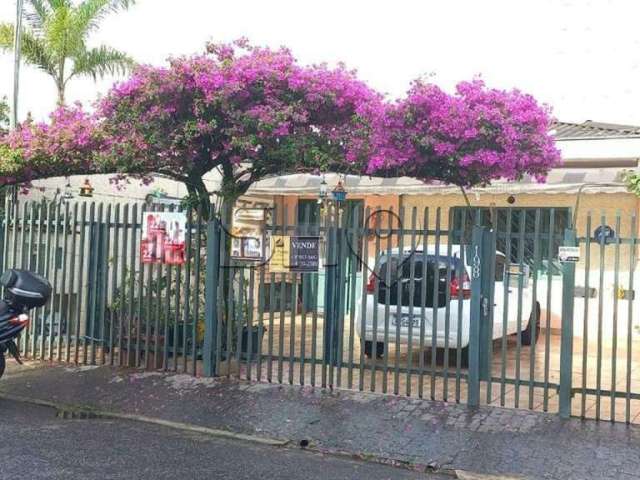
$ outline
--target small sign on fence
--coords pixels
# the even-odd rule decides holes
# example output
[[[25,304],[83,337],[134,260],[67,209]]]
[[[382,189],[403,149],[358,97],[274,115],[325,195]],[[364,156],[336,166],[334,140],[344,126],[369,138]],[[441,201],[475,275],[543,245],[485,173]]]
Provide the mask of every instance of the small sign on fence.
[[[172,265],[181,265],[185,263],[185,243],[186,215],[182,212],[146,212],[143,219],[141,245],[141,255],[143,263],[162,263]]]
[[[302,272],[317,272],[319,267],[319,237],[313,236],[296,236],[272,235],[270,239],[270,245],[269,268],[270,272],[277,273]]]
[[[305,236],[291,237],[290,265],[290,271],[295,272],[317,272],[319,267],[319,237]]]
[[[575,263],[580,262],[580,248],[576,246],[560,246],[559,249],[558,258],[560,262]]]
[[[271,235],[270,241],[269,271],[275,273],[285,273],[289,272],[290,250],[290,246],[291,244],[289,236],[279,235]]]
[[[232,257],[241,260],[259,260],[263,258],[262,238],[257,236],[234,236],[232,243],[232,251],[231,253]]]

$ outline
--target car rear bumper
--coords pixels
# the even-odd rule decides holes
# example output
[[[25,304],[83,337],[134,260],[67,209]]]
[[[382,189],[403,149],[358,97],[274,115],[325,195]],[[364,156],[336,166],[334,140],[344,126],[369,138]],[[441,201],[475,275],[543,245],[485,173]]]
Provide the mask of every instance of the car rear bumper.
[[[413,349],[430,348],[434,346],[438,348],[465,348],[469,343],[469,300],[463,300],[461,310],[459,300],[451,301],[448,309],[444,307],[437,309],[435,313],[433,308],[425,308],[423,313],[420,308],[414,307],[413,312],[407,307],[398,308],[394,306],[390,306],[387,313],[384,305],[379,304],[374,306],[373,300],[369,299],[367,303],[367,313],[364,328],[362,324],[361,305],[356,308],[356,325],[359,335],[368,341],[384,342],[388,341],[391,345],[397,342],[402,346],[407,346],[410,342]],[[397,326],[398,315],[401,319],[401,325]],[[374,308],[377,308],[376,318],[374,323]],[[434,336],[434,318],[437,318]],[[408,323],[414,324],[412,328],[405,325]]]

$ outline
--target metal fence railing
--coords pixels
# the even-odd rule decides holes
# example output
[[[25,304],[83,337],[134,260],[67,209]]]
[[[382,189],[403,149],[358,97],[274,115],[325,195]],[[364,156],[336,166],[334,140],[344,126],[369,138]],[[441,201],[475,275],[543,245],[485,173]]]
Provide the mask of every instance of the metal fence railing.
[[[638,243],[637,220],[635,216],[623,216],[618,213],[614,217],[589,213],[586,217],[584,223],[577,228],[577,243],[580,247],[582,259],[576,270],[576,294],[574,309],[573,381],[572,392],[574,399],[572,413],[581,417],[640,423],[640,298],[636,291],[639,284],[637,265]]]
[[[560,244],[563,232],[552,224],[528,233],[524,227],[516,231],[494,232],[488,236],[492,246],[480,256],[493,272],[491,295],[495,298],[488,307],[491,325],[474,362],[472,345],[480,343],[479,332],[473,333],[474,322],[487,321],[479,318],[472,308],[473,253],[470,258],[471,232],[453,218],[443,218],[441,211],[389,211],[362,209],[338,225],[327,221],[302,232],[297,224],[286,224],[287,218],[302,218],[300,213],[283,212],[266,228],[266,235],[318,235],[327,244],[318,272],[270,272],[267,252],[261,261],[233,262],[224,267],[239,289],[225,292],[227,304],[236,306],[236,314],[229,314],[231,330],[219,311],[215,361],[218,373],[268,381],[338,388],[351,388],[468,403],[471,377],[482,357],[486,369],[477,373],[478,402],[557,411],[559,340],[551,324],[555,303],[561,304],[561,294],[556,287],[558,279],[545,271],[543,260],[556,260],[558,251],[537,251],[536,264],[531,266],[521,258],[510,259],[495,249],[496,242],[541,245],[543,235],[547,245]],[[522,271],[531,272],[531,278],[518,284]],[[233,295],[248,291],[249,302]],[[222,238],[229,233],[225,226],[219,226]],[[534,326],[540,323],[545,327],[542,334]],[[218,297],[216,305],[223,305],[225,300]],[[449,225],[461,225],[462,229],[450,229]],[[532,317],[534,327],[528,327]]]
[[[59,201],[6,203],[1,232],[1,268],[24,268],[44,274],[55,286],[51,302],[33,313],[31,323],[20,341],[25,357],[86,364],[109,364],[302,385],[354,389],[471,404],[496,405],[616,421],[640,422],[640,373],[637,284],[637,219],[581,216],[575,230],[566,230],[566,208],[502,209],[496,229],[486,224],[487,211],[424,209],[383,210],[358,206],[337,215],[315,210],[314,202],[301,203],[305,210],[274,209],[255,242],[261,252],[240,258],[231,255],[232,245],[244,245],[230,226],[189,209]],[[290,262],[299,253],[277,261],[273,241],[309,239],[304,268]],[[148,222],[155,213],[184,213],[176,225],[164,225],[165,256],[152,260],[161,247],[150,239],[158,226]],[[561,245],[580,246],[577,263],[561,262],[558,250]],[[175,222],[168,214],[162,222]]]
[[[89,364],[114,364],[185,371],[196,374],[203,336],[203,258],[204,252],[203,223],[198,212],[185,211],[185,222],[183,264],[145,263],[141,255],[141,247],[144,217],[150,213],[177,210],[160,207],[151,208],[137,203],[107,204],[92,202],[27,202],[6,203],[2,235],[2,269],[25,268],[42,274],[53,284],[52,300],[44,307],[32,312],[32,320],[21,340],[21,350],[26,357]]]

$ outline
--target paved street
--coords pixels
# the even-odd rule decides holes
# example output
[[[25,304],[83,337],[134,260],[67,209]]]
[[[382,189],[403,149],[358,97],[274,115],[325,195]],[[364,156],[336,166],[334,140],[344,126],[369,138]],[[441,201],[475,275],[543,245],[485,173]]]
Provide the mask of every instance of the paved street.
[[[529,478],[570,479],[635,479],[640,458],[640,429],[637,425],[561,419],[557,416],[524,410],[487,407],[472,409],[454,403],[434,402],[398,396],[246,382],[186,375],[100,367],[83,367],[32,363],[18,368],[12,365],[0,383],[0,395],[10,395],[128,415],[141,416],[297,443],[305,439],[322,451],[343,452],[422,465],[433,464],[449,469]],[[68,464],[94,472],[93,465],[104,476],[104,469],[122,465],[143,472],[146,464],[136,466],[136,458],[152,457],[153,474],[173,471],[176,464],[196,469],[193,478],[205,474],[209,478],[229,467],[237,478],[246,478],[246,467],[264,469],[277,468],[277,478],[326,478],[326,464],[339,470],[331,478],[362,478],[363,467],[312,456],[305,452],[283,451],[179,435],[143,426],[91,420],[59,421],[50,416],[38,421],[28,411],[22,415],[29,426],[45,424],[35,431],[16,425],[14,407],[12,424],[6,422],[4,427],[25,436],[31,461],[41,458],[36,465],[50,458],[41,452],[40,445],[69,440],[69,445],[51,447],[52,458],[59,462],[60,451],[70,451]],[[392,478],[421,478],[407,471],[392,471]],[[388,478],[388,471],[367,464],[377,472],[372,478]],[[4,458],[14,458],[14,452],[8,451]],[[79,444],[89,451],[77,453]],[[264,478],[273,478],[272,473],[265,473]],[[309,471],[300,470],[298,462]]]
[[[0,455],[3,459],[0,478],[59,479],[79,478],[88,479],[232,478],[237,479],[275,478],[280,479],[411,479],[424,478],[424,475],[390,467],[353,461],[293,450],[276,448],[213,438],[140,423],[97,419],[58,419],[52,409],[4,400],[0,400],[0,409],[2,413]],[[451,477],[428,476],[435,479]]]

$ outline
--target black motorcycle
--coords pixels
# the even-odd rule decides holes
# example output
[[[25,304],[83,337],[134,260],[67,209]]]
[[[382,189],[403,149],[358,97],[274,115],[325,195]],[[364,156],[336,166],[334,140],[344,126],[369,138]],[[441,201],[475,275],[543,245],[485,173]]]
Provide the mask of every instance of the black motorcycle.
[[[52,286],[46,279],[41,276],[26,270],[10,269],[0,276],[0,284],[4,289],[4,299],[0,301],[0,378],[5,370],[5,353],[8,352],[15,358],[18,363],[22,363],[20,359],[19,350],[15,340],[31,320],[27,312],[31,309],[44,306],[51,296]]]

